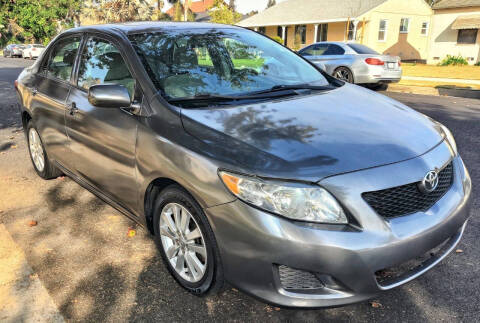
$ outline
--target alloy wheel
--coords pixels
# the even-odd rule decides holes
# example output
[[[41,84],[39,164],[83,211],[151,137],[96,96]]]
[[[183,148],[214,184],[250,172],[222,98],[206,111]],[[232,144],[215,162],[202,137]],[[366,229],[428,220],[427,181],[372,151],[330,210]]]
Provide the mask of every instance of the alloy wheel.
[[[183,206],[177,203],[168,203],[163,208],[160,216],[159,227],[162,246],[170,264],[177,274],[185,280],[191,283],[195,283],[199,281],[204,277],[207,267],[207,251],[204,238],[199,225],[189,211]]]
[[[43,147],[39,136],[37,132],[34,128],[30,128],[29,133],[29,148],[31,156],[31,157],[36,168],[39,172],[43,172],[45,165],[45,160]]]
[[[336,77],[336,78],[344,81],[350,83],[352,83],[353,79],[351,72],[348,69],[344,68],[338,68],[335,72],[334,77]]]

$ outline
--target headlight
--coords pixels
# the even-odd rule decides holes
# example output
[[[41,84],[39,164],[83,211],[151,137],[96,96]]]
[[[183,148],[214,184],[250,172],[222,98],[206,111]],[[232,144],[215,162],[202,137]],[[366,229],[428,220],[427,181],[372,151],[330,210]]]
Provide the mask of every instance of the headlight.
[[[454,153],[454,155],[457,155],[458,152],[455,140],[450,130],[445,126],[441,124],[440,124],[446,140],[452,149]]]
[[[343,210],[333,196],[324,189],[320,187],[310,186],[303,184],[281,183],[273,181],[265,181],[260,179],[228,173],[221,171],[220,177],[228,189],[239,198],[244,201],[265,210],[296,220],[320,223],[345,224],[349,222]]]

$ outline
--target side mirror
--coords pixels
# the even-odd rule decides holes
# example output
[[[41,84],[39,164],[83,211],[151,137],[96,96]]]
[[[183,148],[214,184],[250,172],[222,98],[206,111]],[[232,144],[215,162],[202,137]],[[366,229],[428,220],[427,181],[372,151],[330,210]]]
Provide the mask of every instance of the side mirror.
[[[130,107],[131,103],[130,95],[126,87],[122,85],[112,84],[100,84],[98,85],[94,85],[89,88],[88,95],[88,101],[93,105],[97,107],[104,108],[125,108]]]

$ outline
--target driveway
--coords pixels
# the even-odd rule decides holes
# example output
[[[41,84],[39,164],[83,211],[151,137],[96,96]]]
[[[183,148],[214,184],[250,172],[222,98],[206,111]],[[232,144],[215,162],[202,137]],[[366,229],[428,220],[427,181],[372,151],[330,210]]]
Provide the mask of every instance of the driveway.
[[[480,198],[478,190],[474,188],[474,203],[472,217],[457,251],[448,256],[441,264],[415,281],[379,296],[372,302],[365,302],[340,308],[317,310],[302,310],[282,309],[264,304],[228,286],[220,295],[201,299],[189,294],[179,287],[170,276],[162,263],[151,238],[145,229],[138,227],[115,210],[66,177],[43,182],[35,173],[30,162],[18,112],[14,106],[16,100],[12,83],[23,67],[31,63],[18,59],[0,59],[0,234],[11,252],[19,255],[8,258],[24,260],[10,279],[0,272],[0,321],[12,322],[40,315],[32,313],[40,302],[48,305],[49,310],[39,320],[94,321],[120,322],[125,321],[309,321],[432,321],[467,322],[478,321],[480,316],[480,291],[479,287],[480,267]],[[386,94],[447,125],[456,137],[459,149],[470,171],[475,185],[480,183],[480,100],[387,93]],[[24,301],[19,300],[14,312],[5,302],[26,285],[32,284],[32,293],[37,296]],[[127,235],[129,228],[137,230],[133,237]]]

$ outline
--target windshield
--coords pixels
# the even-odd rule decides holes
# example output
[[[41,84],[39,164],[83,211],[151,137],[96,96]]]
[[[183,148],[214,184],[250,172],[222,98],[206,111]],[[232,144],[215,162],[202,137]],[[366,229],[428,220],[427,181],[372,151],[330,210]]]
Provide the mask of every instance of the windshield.
[[[134,34],[129,37],[156,87],[169,99],[180,98],[189,98],[197,96],[244,95],[248,93],[267,90],[276,86],[284,86],[302,84],[311,84],[317,86],[329,85],[325,77],[316,69],[293,53],[276,42],[253,31],[229,28],[217,29],[169,30],[152,33]]]
[[[372,49],[364,45],[360,44],[347,44],[349,47],[353,49],[356,53],[361,54],[379,55],[379,53]]]

